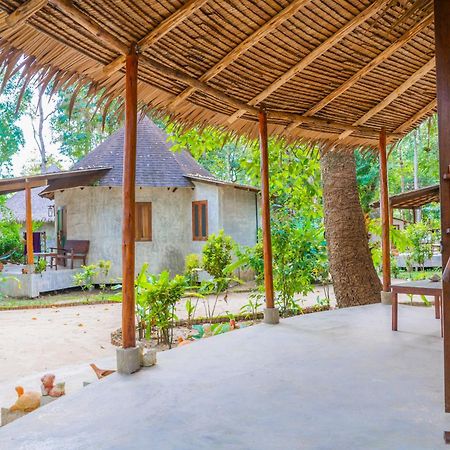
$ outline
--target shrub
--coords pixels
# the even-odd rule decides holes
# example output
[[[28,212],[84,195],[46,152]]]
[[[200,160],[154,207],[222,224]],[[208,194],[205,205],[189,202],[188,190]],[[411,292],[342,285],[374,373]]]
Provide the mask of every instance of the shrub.
[[[201,257],[197,254],[187,254],[185,261],[185,274],[184,274],[187,279],[189,284],[194,285],[198,283],[198,271],[201,267]]]
[[[226,269],[230,264],[232,260],[233,241],[231,237],[225,235],[223,229],[217,234],[211,234],[203,248],[203,267],[210,275],[216,279],[227,277]]]
[[[20,262],[23,257],[23,241],[20,234],[21,226],[20,224],[12,220],[2,220],[0,223],[0,256],[10,255],[8,259],[15,262]]]
[[[156,331],[158,343],[163,343],[168,344],[170,349],[173,341],[173,331],[174,321],[178,319],[175,314],[175,307],[177,302],[180,301],[187,287],[187,281],[185,276],[177,275],[171,279],[168,271],[164,271],[158,275],[149,274],[147,271],[148,266],[146,263],[142,268],[136,280],[135,286],[136,292],[136,312],[139,318],[139,324],[140,330],[145,330],[146,338],[150,338],[152,330]]]

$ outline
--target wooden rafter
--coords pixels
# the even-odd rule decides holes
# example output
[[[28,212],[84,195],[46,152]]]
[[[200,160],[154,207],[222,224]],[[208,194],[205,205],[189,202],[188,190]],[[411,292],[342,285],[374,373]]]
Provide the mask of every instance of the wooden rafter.
[[[403,83],[393,91],[378,104],[367,112],[359,119],[353,123],[354,126],[358,126],[362,125],[389,105],[399,97],[412,86],[430,71],[435,68],[435,56],[428,61],[428,62],[412,75]],[[340,140],[352,134],[352,131],[347,130],[340,135]]]
[[[0,22],[0,28],[6,27],[10,28],[14,27],[23,23],[38,11],[48,4],[48,0],[28,0],[17,8],[17,9],[10,14],[3,17]]]
[[[172,30],[172,29],[176,27],[193,13],[204,5],[209,0],[189,0],[181,7],[160,23],[145,36],[138,41],[137,45],[140,52],[146,50]],[[125,56],[121,55],[109,64],[103,68],[103,74],[107,77],[121,69],[125,63]]]
[[[310,116],[314,115],[349,89],[361,80],[366,75],[375,68],[392,56],[397,51],[427,27],[433,23],[433,14],[431,13],[401,36],[398,40],[393,43],[372,60],[372,61],[362,68],[346,81],[311,108],[305,113],[306,116]],[[290,132],[298,126],[301,122],[294,122],[287,127],[285,131]]]
[[[265,89],[248,102],[250,105],[255,106],[264,100],[299,73],[346,36],[363,23],[382,9],[386,4],[388,0],[377,0],[367,8],[356,16],[334,34],[317,47],[301,60],[293,66]],[[242,109],[233,114],[229,119],[228,123],[232,123],[244,114],[246,110]]]
[[[252,47],[273,31],[285,21],[291,17],[302,7],[312,0],[295,0],[274,16],[267,22],[244,40],[199,78],[200,81],[207,82],[217,75],[241,56]],[[195,89],[191,87],[187,89],[177,96],[170,106],[174,107],[194,93]]]
[[[406,131],[413,125],[417,122],[421,120],[421,119],[432,111],[437,107],[437,100],[435,99],[432,101],[419,111],[415,114],[409,119],[395,130],[395,133],[402,133]]]

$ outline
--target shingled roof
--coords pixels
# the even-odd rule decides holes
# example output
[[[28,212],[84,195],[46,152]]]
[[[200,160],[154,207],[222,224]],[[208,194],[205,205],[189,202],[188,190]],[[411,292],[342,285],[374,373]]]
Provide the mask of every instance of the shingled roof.
[[[194,187],[189,178],[204,178],[211,182],[218,181],[211,173],[198,164],[188,151],[176,152],[171,150],[172,145],[168,141],[168,135],[145,116],[138,122],[137,143],[136,186],[167,187]],[[80,161],[74,165],[73,169],[87,169],[99,167],[112,167],[97,183],[102,186],[122,186],[124,135],[124,128],[121,128]]]

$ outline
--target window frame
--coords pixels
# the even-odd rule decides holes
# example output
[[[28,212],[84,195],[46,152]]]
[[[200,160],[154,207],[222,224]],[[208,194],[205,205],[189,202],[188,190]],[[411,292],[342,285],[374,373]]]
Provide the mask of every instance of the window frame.
[[[152,242],[153,240],[153,211],[152,202],[147,202],[149,201],[144,202],[140,201],[141,202],[135,202],[135,242]],[[149,205],[149,213],[150,217],[149,222],[150,227],[149,234],[149,238],[139,238],[138,228],[139,220],[139,211],[141,211],[141,205]],[[143,225],[143,220],[141,222]]]
[[[209,233],[208,226],[209,219],[208,210],[208,200],[202,200],[198,201],[192,201],[192,241],[207,241]],[[205,207],[205,229],[206,235],[202,236],[203,225],[202,222],[202,208],[203,204]],[[198,236],[195,233],[195,223],[196,219],[198,220],[199,232]],[[198,205],[197,217],[196,217],[195,212],[195,205]]]

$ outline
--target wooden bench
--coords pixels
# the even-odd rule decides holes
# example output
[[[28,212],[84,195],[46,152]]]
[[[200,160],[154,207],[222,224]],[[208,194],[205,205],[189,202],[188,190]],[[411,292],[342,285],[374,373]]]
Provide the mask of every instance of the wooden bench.
[[[51,259],[51,267],[55,265],[56,269],[59,261],[63,261],[64,266],[66,266],[69,259],[70,261],[70,268],[73,269],[74,267],[74,260],[82,260],[82,264],[86,266],[86,260],[89,249],[90,241],[88,240],[67,240],[63,248],[50,248],[50,251],[55,250],[57,254],[52,254]]]

